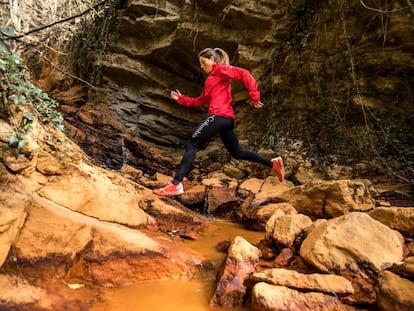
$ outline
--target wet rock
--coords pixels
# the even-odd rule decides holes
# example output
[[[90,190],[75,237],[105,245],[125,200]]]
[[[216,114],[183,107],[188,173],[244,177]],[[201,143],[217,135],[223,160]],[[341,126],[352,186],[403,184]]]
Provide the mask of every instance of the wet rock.
[[[15,245],[15,252],[20,271],[40,279],[59,278],[64,279],[69,283],[78,283],[99,284],[105,286],[119,286],[135,284],[140,281],[168,278],[179,278],[188,279],[192,277],[203,258],[194,252],[156,232],[138,230],[112,223],[99,221],[95,218],[87,216],[48,202],[43,199],[39,198],[36,205],[31,207],[29,216]]]
[[[294,257],[294,255],[291,249],[289,248],[283,248],[279,254],[277,256],[274,261],[274,267],[279,268],[287,267]]]
[[[283,286],[270,285],[264,282],[260,282],[253,287],[252,296],[251,309],[255,311],[277,311],[281,310],[300,311],[313,311],[317,310],[324,311],[344,311],[347,309],[341,303],[337,297],[315,292],[311,292],[303,293],[293,289]]]
[[[349,295],[341,298],[342,302],[346,303],[350,305],[368,305],[375,304],[377,297],[375,290],[377,279],[377,274],[368,266],[363,263],[354,263],[349,264],[345,270],[340,270],[335,273],[344,277],[351,282],[354,289],[354,294]]]
[[[216,187],[218,186],[210,188],[208,191],[207,200],[208,203],[207,208],[208,212],[215,215],[228,215],[228,217],[237,209],[238,199],[236,195],[236,189],[228,187]]]
[[[400,232],[401,233],[409,237],[414,237],[414,207],[392,207],[388,208],[384,207],[380,207],[373,210],[368,213],[373,218],[379,221],[385,225]]]
[[[322,292],[330,294],[334,293],[340,296],[348,295],[355,293],[351,283],[345,278],[341,276],[329,274],[319,274],[315,273],[311,274],[305,274],[290,270],[273,268],[275,269],[269,269],[259,272],[253,273],[249,279],[254,282],[265,282],[274,285],[284,286],[295,289],[301,290]]]
[[[353,262],[362,262],[367,264],[372,267],[375,271],[380,271],[402,260],[403,253],[401,241],[393,231],[384,225],[363,213],[355,212],[324,222],[312,230],[303,242],[300,249],[300,254],[303,258],[321,271],[327,272],[336,270],[346,269],[347,265]]]
[[[242,237],[236,236],[233,240],[230,246],[221,273],[220,271],[219,280],[215,292],[210,300],[210,305],[226,307],[235,307],[242,306],[244,302],[244,297],[246,293],[246,287],[243,283],[249,274],[253,272],[261,254],[259,249],[252,245]]]
[[[378,306],[381,311],[395,311],[393,310],[409,311],[414,310],[414,283],[404,278],[402,278],[388,271],[384,271],[379,274],[378,279],[378,286],[377,290],[378,294]]]
[[[145,212],[157,220],[156,224],[159,230],[166,232],[174,232],[185,235],[189,235],[188,231],[193,230],[196,232],[203,229],[206,222],[206,218],[198,213],[188,209],[177,201],[173,199],[164,197],[154,197],[154,199],[148,201],[147,207],[145,208]]]
[[[20,278],[3,274],[0,274],[0,288],[2,289],[0,292],[0,309],[6,310],[10,310],[17,309],[16,305],[21,307],[26,305],[29,309],[34,304],[41,302],[41,307],[48,309],[52,308],[50,301],[47,301],[47,292],[43,289],[30,285],[24,280]]]

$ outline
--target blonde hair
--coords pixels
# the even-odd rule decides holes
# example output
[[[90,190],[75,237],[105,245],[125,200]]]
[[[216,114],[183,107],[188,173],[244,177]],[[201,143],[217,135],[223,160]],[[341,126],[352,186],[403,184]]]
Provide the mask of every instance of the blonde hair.
[[[230,65],[230,62],[228,54],[222,49],[220,48],[206,48],[204,49],[198,53],[198,57],[200,57],[211,58],[213,55],[215,63],[222,63],[228,65]]]

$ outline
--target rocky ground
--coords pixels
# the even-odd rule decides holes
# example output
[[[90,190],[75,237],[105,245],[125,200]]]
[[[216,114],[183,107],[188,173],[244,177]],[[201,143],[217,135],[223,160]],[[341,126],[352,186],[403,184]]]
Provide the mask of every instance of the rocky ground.
[[[206,269],[206,259],[185,246],[181,239],[197,239],[199,234],[211,225],[204,215],[208,214],[242,224],[248,229],[262,231],[263,238],[258,245],[252,245],[239,235],[232,241],[223,241],[219,247],[228,254],[218,277],[217,290],[211,298],[210,305],[229,307],[244,305],[253,310],[300,310],[358,310],[362,309],[395,310],[411,310],[413,306],[414,207],[408,205],[409,192],[379,189],[368,180],[343,179],[327,181],[307,176],[307,181],[297,186],[288,179],[281,183],[269,172],[262,178],[237,178],[237,170],[217,171],[185,183],[185,194],[175,198],[164,198],[153,195],[151,189],[166,183],[172,177],[160,174],[150,176],[126,164],[119,172],[94,166],[81,150],[60,132],[36,122],[26,139],[29,143],[17,159],[8,149],[1,149],[0,235],[1,283],[0,303],[3,309],[36,310],[86,310],[97,301],[100,289],[107,286],[124,286],[147,280],[166,278],[190,279],[198,269]],[[1,120],[3,130],[0,140],[7,141],[11,127]],[[165,151],[152,149],[147,151],[160,155]]]

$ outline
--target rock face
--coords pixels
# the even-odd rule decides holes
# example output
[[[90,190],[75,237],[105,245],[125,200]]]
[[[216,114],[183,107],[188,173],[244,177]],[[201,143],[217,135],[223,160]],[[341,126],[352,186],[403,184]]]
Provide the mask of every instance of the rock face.
[[[147,163],[143,163],[141,151],[134,148],[133,139],[138,138],[159,146],[181,148],[204,113],[205,109],[187,109],[179,106],[169,98],[169,91],[179,88],[184,95],[199,96],[205,77],[201,74],[196,54],[205,47],[221,47],[228,52],[233,64],[250,70],[258,81],[266,105],[261,111],[254,111],[245,102],[246,94],[241,85],[236,82],[233,87],[236,112],[239,120],[237,129],[242,139],[257,140],[272,147],[281,139],[288,138],[298,144],[277,146],[293,151],[305,141],[317,146],[319,155],[336,154],[347,156],[346,160],[357,161],[373,142],[364,139],[366,133],[376,136],[376,121],[381,119],[381,128],[389,130],[389,135],[404,143],[404,136],[412,132],[412,116],[413,54],[408,52],[414,50],[411,9],[405,0],[394,1],[391,8],[381,10],[364,6],[356,0],[341,4],[339,10],[337,0],[309,2],[297,1],[262,1],[258,2],[219,0],[188,1],[182,0],[156,1],[134,1],[124,2],[118,13],[118,27],[112,27],[111,38],[94,38],[89,42],[87,59],[96,61],[79,69],[88,81],[92,72],[101,73],[94,81],[96,88],[89,91],[86,102],[66,110],[72,133],[89,153],[111,167],[120,167],[124,161],[135,166],[143,165],[146,170],[154,169]],[[105,50],[93,50],[94,40],[107,42]],[[167,172],[167,166],[155,158],[152,164],[158,164]],[[353,174],[363,174],[364,167],[355,167]],[[378,131],[378,140],[384,143],[384,131]],[[375,151],[389,154],[385,146]],[[381,14],[387,14],[386,28]],[[336,177],[334,172],[327,170],[327,174]],[[100,30],[103,25],[95,24]],[[365,113],[368,108],[373,114]],[[246,172],[238,171],[241,176]]]

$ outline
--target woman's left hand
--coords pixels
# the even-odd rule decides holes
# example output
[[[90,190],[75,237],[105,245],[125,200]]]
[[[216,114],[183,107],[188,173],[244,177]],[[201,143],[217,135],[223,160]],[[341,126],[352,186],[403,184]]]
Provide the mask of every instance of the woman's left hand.
[[[252,101],[252,104],[254,108],[259,109],[263,107],[265,105],[260,101]]]
[[[180,91],[178,89],[174,91],[171,91],[170,93],[170,97],[175,100],[179,100],[178,99],[181,95]]]

